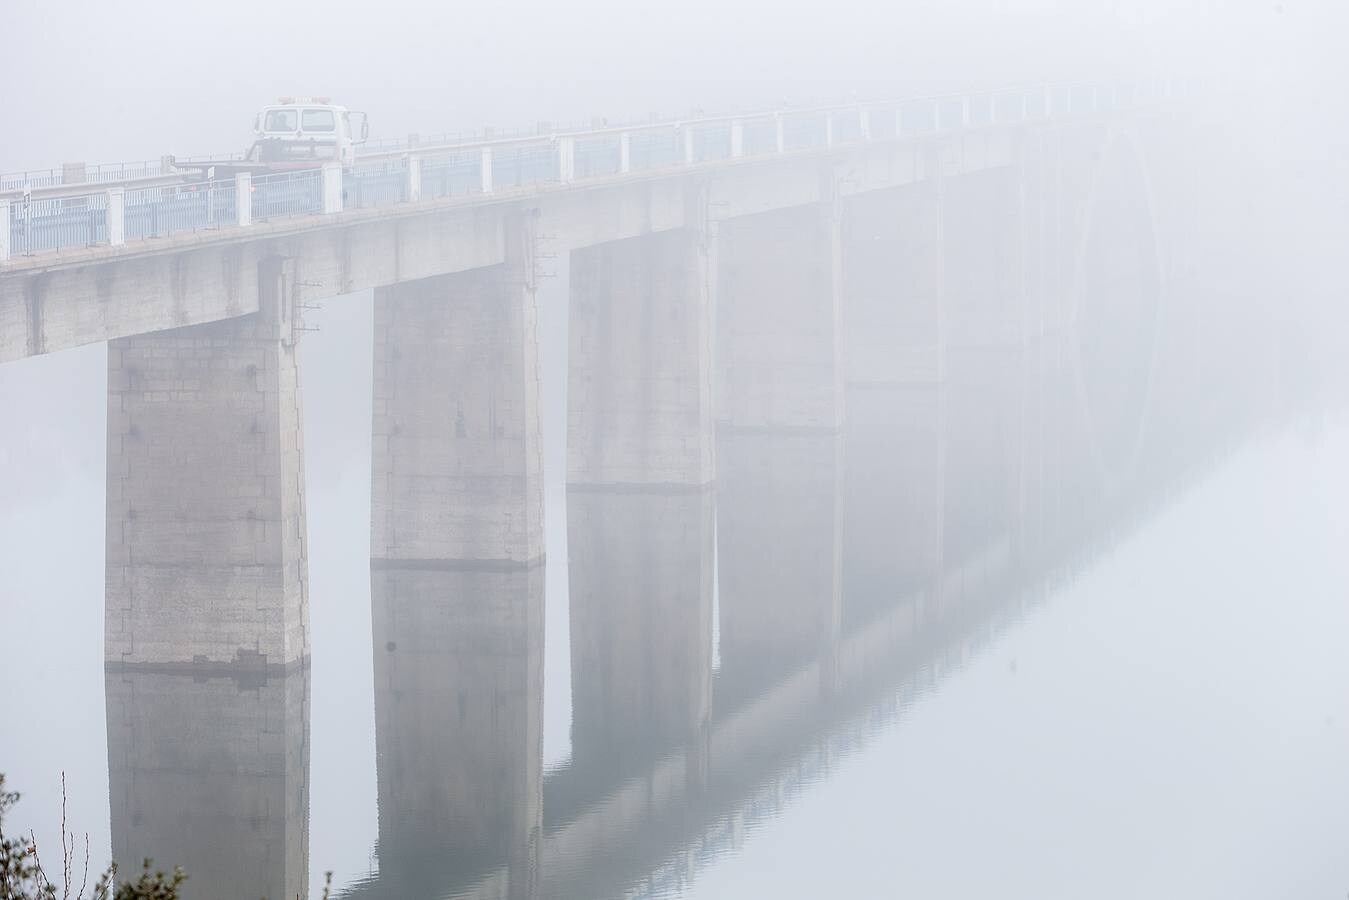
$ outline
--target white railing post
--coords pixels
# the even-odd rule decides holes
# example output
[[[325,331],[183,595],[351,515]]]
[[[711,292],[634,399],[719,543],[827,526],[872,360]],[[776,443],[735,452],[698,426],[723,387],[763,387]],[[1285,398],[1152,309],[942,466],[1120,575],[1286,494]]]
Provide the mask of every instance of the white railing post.
[[[330,162],[323,165],[321,171],[322,195],[323,204],[321,209],[325,215],[343,211],[343,172],[340,163]]]
[[[408,177],[407,194],[409,202],[417,202],[421,200],[422,184],[422,159],[419,154],[413,153],[408,155]]]
[[[744,125],[742,120],[737,119],[732,121],[730,133],[730,154],[732,158],[739,158],[744,156]]]
[[[961,109],[961,127],[966,128],[970,127],[971,121],[971,98],[968,94],[962,98]]]
[[[11,257],[12,252],[11,239],[12,224],[11,219],[11,201],[0,199],[0,263],[8,261]]]
[[[832,147],[834,144],[834,116],[832,112],[826,112],[825,117],[825,141],[826,147]]]
[[[775,139],[776,153],[781,154],[785,153],[785,134],[784,119],[782,113],[775,113]]]
[[[1053,89],[1051,85],[1046,84],[1043,89],[1043,95],[1042,100],[1043,104],[1042,115],[1043,119],[1050,119],[1053,115]]]
[[[125,207],[124,188],[120,186],[115,186],[107,189],[107,203],[106,210],[108,243],[112,246],[119,246],[125,244]]]
[[[694,148],[693,131],[691,126],[685,125],[680,127],[682,127],[683,133],[683,157],[685,165],[692,165],[694,162]]]
[[[620,173],[626,174],[631,171],[631,134],[623,131],[620,135]]]
[[[871,119],[871,111],[868,107],[860,106],[858,111],[859,117],[859,126],[861,134],[861,139],[865,142],[869,142],[872,136]]]
[[[489,146],[482,148],[480,156],[480,179],[481,189],[483,193],[491,193],[493,189],[493,157],[492,148]]]
[[[559,164],[560,178],[563,183],[569,183],[575,179],[575,139],[570,137],[563,137],[558,140]]]
[[[252,184],[251,173],[244,172],[235,174],[235,187],[236,225],[243,227],[250,226],[252,222]]]

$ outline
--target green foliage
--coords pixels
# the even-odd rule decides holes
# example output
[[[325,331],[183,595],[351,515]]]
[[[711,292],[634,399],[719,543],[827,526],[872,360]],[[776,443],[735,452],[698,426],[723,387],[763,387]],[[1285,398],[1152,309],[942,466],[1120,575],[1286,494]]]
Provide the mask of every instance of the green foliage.
[[[88,881],[88,837],[86,833],[82,876],[77,889],[75,882],[75,836],[66,831],[64,780],[62,776],[62,864],[60,889],[47,875],[40,860],[35,835],[11,835],[5,831],[4,820],[20,799],[20,794],[6,791],[4,775],[0,773],[0,900],[80,900],[84,900]],[[138,879],[116,883],[117,867],[114,863],[101,873],[93,885],[89,900],[180,900],[179,888],[187,876],[177,867],[169,874],[152,870],[152,862],[146,859]]]
[[[179,886],[186,880],[186,876],[180,868],[175,867],[171,874],[152,870],[152,861],[146,858],[139,878],[135,882],[127,881],[119,884],[113,900],[179,900]]]
[[[22,898],[56,898],[56,891],[43,874],[37,859],[35,842],[22,836],[12,836],[5,831],[4,818],[20,799],[20,794],[6,790],[4,776],[0,773],[0,900],[18,900]]]

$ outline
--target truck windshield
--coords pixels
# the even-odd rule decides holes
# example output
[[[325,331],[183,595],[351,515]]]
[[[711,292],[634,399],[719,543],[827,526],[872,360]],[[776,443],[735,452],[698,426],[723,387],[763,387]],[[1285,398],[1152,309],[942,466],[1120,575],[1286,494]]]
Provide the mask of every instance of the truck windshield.
[[[328,109],[305,109],[301,115],[302,131],[329,132],[335,130],[335,119],[333,111]]]
[[[297,114],[295,109],[275,109],[267,111],[264,122],[264,131],[271,132],[293,132],[297,130]]]

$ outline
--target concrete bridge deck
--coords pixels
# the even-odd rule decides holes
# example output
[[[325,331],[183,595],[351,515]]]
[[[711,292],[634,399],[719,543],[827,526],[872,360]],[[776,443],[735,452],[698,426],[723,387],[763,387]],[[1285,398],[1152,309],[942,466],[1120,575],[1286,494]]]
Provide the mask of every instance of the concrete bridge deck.
[[[349,173],[334,165],[300,176],[315,181],[315,202],[262,221],[247,176],[227,186],[163,185],[164,175],[128,181],[44,186],[30,202],[14,191],[0,194],[0,221],[11,220],[10,230],[0,229],[0,362],[88,343],[249,314],[259,309],[256,269],[267,258],[293,259],[292,300],[298,303],[501,263],[504,221],[526,209],[536,215],[554,253],[686,226],[694,219],[720,220],[891,188],[933,176],[936,167],[949,176],[1009,164],[1017,134],[1031,127],[1136,111],[1179,100],[1183,83],[1143,82],[1121,85],[1059,85],[950,96],[645,124],[465,143],[383,149],[364,155]],[[97,242],[24,254],[17,245],[33,204],[44,203],[113,221],[141,193],[145,207],[180,205],[175,190],[228,192],[233,216],[189,229],[161,228],[140,239],[128,239],[121,225],[107,225]],[[629,147],[635,135],[667,132],[679,136],[679,153],[639,167],[628,152],[610,153],[612,165],[577,168],[575,153],[588,145]],[[422,187],[423,174],[437,159],[468,153],[479,168],[472,190],[442,194]],[[507,182],[491,177],[492,153],[533,145],[551,161],[537,180]],[[363,166],[377,165],[398,187],[361,204],[342,200],[357,189]],[[795,120],[811,127],[790,141],[783,123]],[[755,126],[768,126],[770,141],[754,141]],[[708,135],[715,135],[724,147],[708,152]],[[703,197],[692,208],[689,193]]]

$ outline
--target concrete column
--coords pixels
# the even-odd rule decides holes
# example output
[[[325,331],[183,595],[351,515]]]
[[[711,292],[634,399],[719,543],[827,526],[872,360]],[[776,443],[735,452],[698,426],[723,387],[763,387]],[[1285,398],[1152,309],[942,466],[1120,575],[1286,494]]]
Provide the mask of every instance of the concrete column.
[[[573,714],[572,718],[573,764],[613,781],[646,767],[663,753],[702,741],[710,712],[712,664],[713,512],[711,491],[671,493],[582,490],[567,494]]]
[[[573,181],[575,177],[575,139],[570,137],[563,137],[558,140],[558,146],[560,179],[564,184]]]
[[[573,250],[570,271],[570,327],[568,429],[568,481],[575,485],[701,486],[713,480],[711,386],[710,246],[704,229],[697,226]]]
[[[11,200],[0,200],[0,262],[8,261],[12,256],[11,231],[12,223]]]
[[[108,672],[105,677],[112,857],[121,865],[120,879],[135,879],[143,859],[153,859],[156,870],[181,866],[190,875],[183,892],[186,898],[245,897],[308,897],[309,725],[309,675],[307,667],[286,677],[239,679],[148,672]]]
[[[408,159],[408,198],[410,202],[417,202],[421,200],[422,182],[422,157],[418,154],[409,154]]]
[[[297,664],[309,655],[302,416],[297,353],[291,318],[291,290],[296,278],[290,264],[268,259],[259,268],[261,312],[229,320],[108,342],[106,586],[106,660],[114,665],[275,668]]]
[[[505,868],[509,888],[494,896],[515,898],[532,897],[542,821],[542,748],[544,599],[542,566],[508,571],[378,568],[372,570],[372,592],[379,834],[381,896],[440,896],[462,878]]]
[[[1020,343],[1023,314],[1021,273],[1024,262],[1021,249],[1022,233],[1019,172],[1015,165],[945,178],[942,185],[943,295],[947,345],[953,348],[1002,347]]]
[[[807,430],[839,428],[843,421],[842,314],[839,283],[839,221],[836,203],[831,202],[731,219],[721,223],[717,304],[717,407],[719,423],[735,428]]]
[[[125,244],[125,202],[124,189],[120,186],[109,188],[106,192],[106,216],[108,243],[112,246],[119,246]]]
[[[1021,353],[1016,347],[953,348],[948,376],[945,433],[944,562],[950,572],[957,573],[992,553],[1006,553],[1016,546],[1018,521],[1015,514],[1020,483],[1022,406],[1021,393]]]
[[[944,537],[946,392],[941,383],[901,385],[870,385],[850,387],[848,423],[845,432],[842,543],[842,619],[845,633],[938,583],[943,561]]]
[[[744,154],[744,125],[743,120],[732,120],[731,127],[731,152],[730,154],[732,158],[741,158]]]
[[[841,565],[842,435],[837,433],[746,433],[730,431],[718,435],[717,527],[721,676],[729,683],[748,685],[768,681],[805,660],[830,652],[839,633],[841,610]]]
[[[324,163],[321,170],[321,177],[323,212],[327,214],[341,212],[344,204],[343,172],[340,163]]]
[[[235,175],[235,190],[236,224],[241,227],[252,225],[252,184],[251,173],[244,172]]]
[[[481,149],[480,160],[480,186],[483,193],[490,193],[493,189],[493,153],[491,147],[485,147]]]
[[[847,380],[849,385],[888,386],[931,384],[944,378],[945,354],[944,311],[942,298],[943,260],[941,205],[942,189],[938,178],[895,189],[855,195],[845,200],[841,239],[842,278],[847,332]]]
[[[620,172],[624,174],[631,172],[631,135],[628,131],[620,134]]]
[[[505,225],[506,262],[496,266],[377,289],[375,297],[371,554],[379,562],[522,566],[543,557],[542,469],[539,426],[533,221],[525,216]]]

